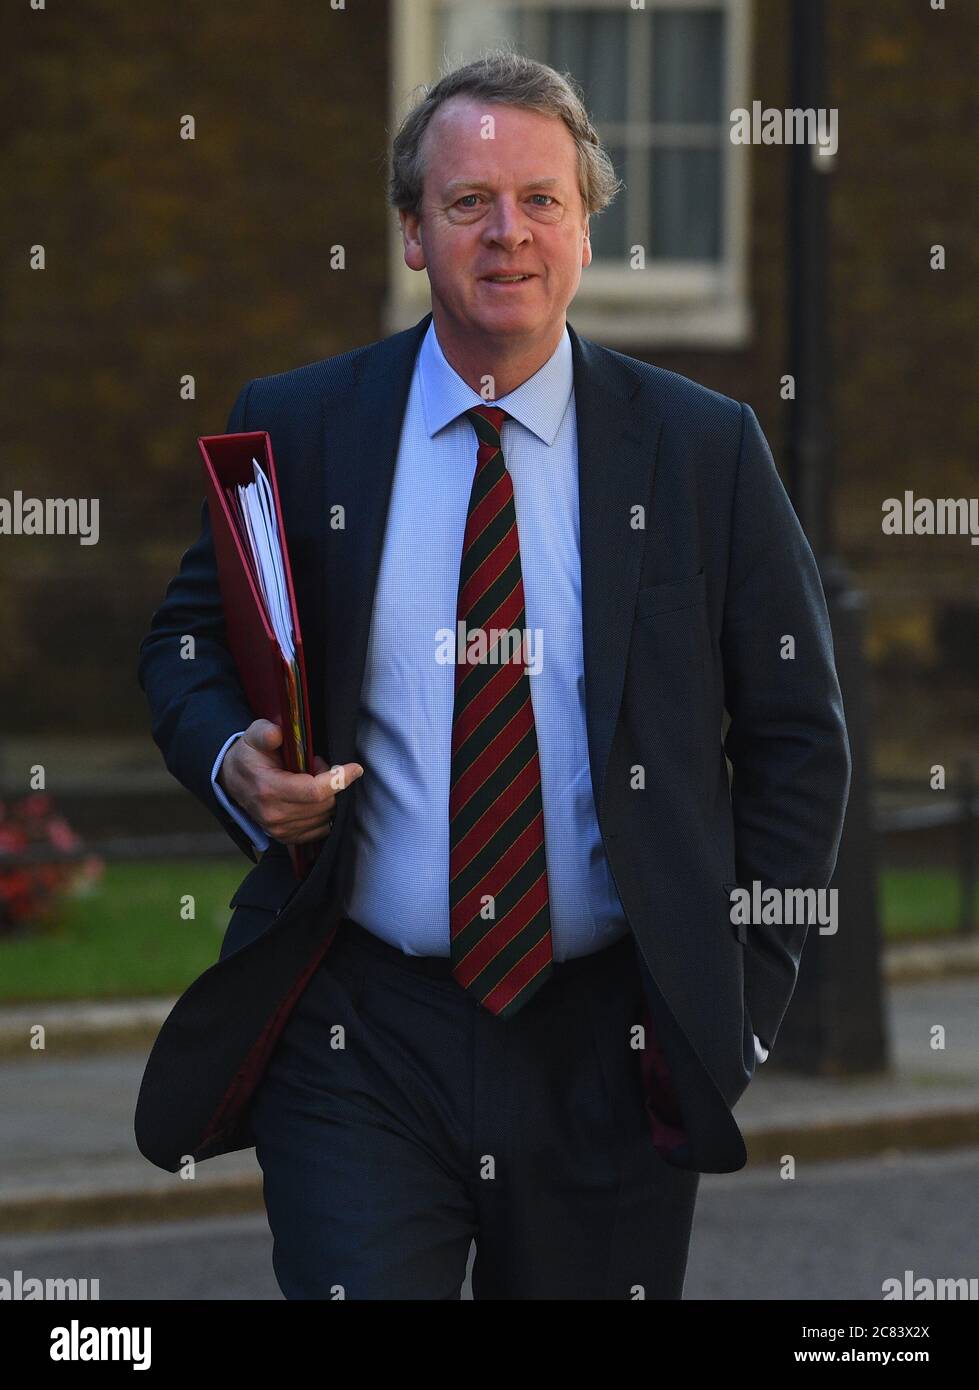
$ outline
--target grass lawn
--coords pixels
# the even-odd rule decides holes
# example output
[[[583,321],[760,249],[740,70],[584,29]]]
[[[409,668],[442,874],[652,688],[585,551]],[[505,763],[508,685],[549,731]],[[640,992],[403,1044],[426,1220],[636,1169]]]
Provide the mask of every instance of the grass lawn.
[[[892,941],[941,934],[957,934],[960,911],[958,878],[953,872],[941,870],[904,870],[894,869],[883,872],[879,881],[879,908],[884,926],[885,939]],[[978,892],[973,919],[979,919],[979,894]]]
[[[237,858],[115,863],[107,865],[103,877],[87,897],[65,901],[56,920],[29,936],[0,939],[0,1001],[177,994],[217,959],[223,934],[231,915],[228,902],[249,866],[243,855]],[[181,915],[181,897],[193,895],[195,918],[186,921]]]
[[[231,916],[228,901],[249,866],[242,856],[219,860],[158,861],[108,865],[101,882],[87,898],[65,902],[57,922],[31,936],[14,939],[0,937],[0,1001],[15,1002],[32,1000],[177,994],[217,959],[223,933]],[[889,870],[880,877],[880,904],[887,940],[904,939],[954,932],[958,916],[957,883],[953,874],[940,871]],[[195,918],[186,921],[181,915],[181,896],[193,895]]]

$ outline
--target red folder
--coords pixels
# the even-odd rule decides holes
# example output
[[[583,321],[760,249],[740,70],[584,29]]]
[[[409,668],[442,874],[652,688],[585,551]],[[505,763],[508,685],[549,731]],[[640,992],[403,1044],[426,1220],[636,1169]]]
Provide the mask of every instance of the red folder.
[[[295,772],[311,771],[314,760],[311,737],[309,696],[303,648],[270,438],[265,431],[199,437],[198,442],[204,465],[208,504],[224,612],[227,642],[253,715],[274,722],[283,730],[282,756],[285,769]],[[254,482],[253,457],[266,474],[271,486],[292,624],[296,671],[283,656],[266,612],[241,515],[235,486]],[[289,845],[295,871],[301,880],[311,867],[315,857],[313,845]]]

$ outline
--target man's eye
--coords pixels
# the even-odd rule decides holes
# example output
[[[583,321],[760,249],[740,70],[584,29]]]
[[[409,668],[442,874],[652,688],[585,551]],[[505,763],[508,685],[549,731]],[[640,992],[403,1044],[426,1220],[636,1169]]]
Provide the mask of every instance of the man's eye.
[[[456,206],[464,206],[466,210],[471,210],[474,205],[471,201],[467,203],[467,200],[478,200],[479,195],[475,194],[463,195],[456,201]],[[550,195],[540,193],[532,195],[532,198],[544,199],[547,201],[537,206],[549,206],[555,202],[555,199]]]

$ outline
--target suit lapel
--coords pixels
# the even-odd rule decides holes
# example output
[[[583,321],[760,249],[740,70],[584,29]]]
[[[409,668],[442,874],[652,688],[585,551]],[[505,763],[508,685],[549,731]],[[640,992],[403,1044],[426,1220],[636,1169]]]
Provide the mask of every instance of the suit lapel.
[[[323,479],[327,531],[321,551],[326,643],[319,696],[325,711],[330,762],[353,761],[358,711],[374,598],[402,425],[417,352],[432,316],[428,314],[413,328],[382,341],[358,357],[348,390],[323,399]],[[577,426],[583,640],[589,756],[596,807],[601,810],[603,782],[620,701],[643,548],[632,525],[633,508],[644,507],[648,526],[652,480],[661,422],[643,399],[638,374],[606,349],[579,337],[570,324]]]
[[[605,773],[619,709],[646,534],[649,527],[653,477],[662,421],[642,396],[640,375],[615,355],[576,334],[569,324],[573,352],[578,456],[583,651],[589,758],[596,809],[601,820]],[[644,508],[645,528],[637,531],[632,521],[636,507]]]
[[[326,648],[322,668],[321,708],[325,709],[329,760],[334,763],[354,760],[356,725],[377,578],[401,432],[416,356],[431,317],[430,313],[414,327],[382,341],[359,356],[348,392],[324,398],[322,481],[326,490],[326,534],[323,539],[321,592],[325,617]]]

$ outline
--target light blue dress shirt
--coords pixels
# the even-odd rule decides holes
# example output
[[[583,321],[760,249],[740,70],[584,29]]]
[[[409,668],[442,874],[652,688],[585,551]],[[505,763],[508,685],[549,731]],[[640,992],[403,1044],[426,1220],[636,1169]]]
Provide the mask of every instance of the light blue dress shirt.
[[[377,583],[357,725],[356,758],[365,769],[351,826],[354,860],[345,912],[368,930],[411,955],[450,955],[448,812],[455,666],[437,659],[439,631],[455,631],[461,555],[479,441],[464,411],[486,402],[454,371],[442,351],[432,322],[422,342],[409,390]],[[581,613],[576,430],[571,343],[566,328],[553,355],[530,379],[494,402],[512,416],[502,426],[502,448],[514,491],[528,629],[533,633],[529,681],[539,750],[553,958],[561,960],[599,950],[629,930],[612,878],[596,818],[587,747]],[[215,785],[216,795],[261,849],[269,841]]]
[[[448,804],[455,666],[437,659],[440,632],[455,631],[461,555],[479,441],[464,411],[486,402],[458,375],[441,350],[432,321],[422,342],[411,382],[400,441],[374,602],[357,728],[355,759],[365,768],[351,825],[354,861],[344,912],[368,930],[410,955],[450,955]],[[559,961],[600,950],[629,930],[601,840],[591,780],[586,727],[581,607],[577,445],[571,342],[566,328],[552,356],[531,378],[493,403],[509,413],[500,433],[505,462],[513,483],[528,629],[533,633],[529,681],[540,759],[546,861],[554,959]],[[215,795],[261,851],[269,838],[230,801],[215,780],[231,736],[211,770]]]

